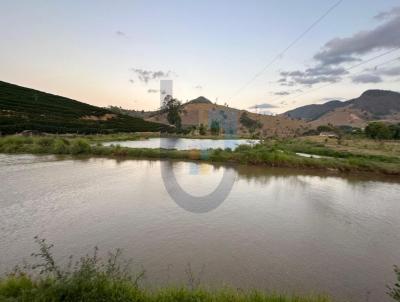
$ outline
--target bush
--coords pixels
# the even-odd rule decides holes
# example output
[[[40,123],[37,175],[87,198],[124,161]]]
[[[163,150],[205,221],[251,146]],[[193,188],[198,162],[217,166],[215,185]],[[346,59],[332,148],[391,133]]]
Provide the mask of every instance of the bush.
[[[89,153],[89,152],[91,148],[89,144],[86,140],[80,139],[74,139],[71,144],[70,149],[70,153],[74,155],[79,154]]]
[[[203,289],[189,278],[189,288],[168,288],[151,291],[140,288],[140,281],[144,275],[144,271],[137,274],[131,274],[128,262],[121,261],[121,254],[120,250],[110,253],[107,259],[103,260],[98,257],[98,248],[94,249],[93,255],[83,257],[73,265],[69,264],[66,269],[62,269],[53,257],[51,250],[53,246],[47,244],[46,240],[35,238],[40,247],[39,252],[32,255],[40,261],[29,267],[29,272],[24,272],[17,269],[13,274],[0,281],[0,301],[43,302],[73,302],[78,301],[93,302],[97,301],[112,302],[231,302],[324,302],[331,301],[326,297],[311,297],[285,296],[273,294],[270,295],[255,291],[248,292],[225,289],[211,292]],[[32,277],[32,273],[36,273],[36,277]]]
[[[67,154],[69,151],[68,141],[67,141],[63,139],[58,138],[54,140],[52,146],[53,152],[56,154]]]

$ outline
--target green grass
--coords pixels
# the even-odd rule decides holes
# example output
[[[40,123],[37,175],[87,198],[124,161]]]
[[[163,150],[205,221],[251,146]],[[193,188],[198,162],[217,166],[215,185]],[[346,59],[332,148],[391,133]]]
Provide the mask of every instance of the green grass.
[[[40,248],[38,253],[32,254],[37,262],[32,265],[26,265],[23,271],[17,267],[13,273],[0,280],[0,301],[43,302],[74,301],[135,302],[327,302],[332,301],[326,296],[295,296],[272,294],[259,291],[241,291],[225,288],[218,290],[208,290],[199,286],[177,287],[169,287],[156,290],[149,290],[141,287],[140,282],[145,272],[134,274],[127,263],[122,260],[120,250],[109,254],[108,258],[104,259],[99,258],[97,247],[92,255],[88,255],[73,263],[72,258],[69,264],[63,269],[54,258],[51,251],[52,245],[48,245],[45,240],[36,238]]]
[[[63,280],[59,280],[52,278],[40,279],[36,279],[23,275],[10,277],[0,282],[0,301],[43,302],[69,301],[74,302],[79,301],[130,302],[128,301],[137,302],[327,302],[332,301],[328,298],[323,296],[294,296],[264,293],[259,291],[240,292],[232,289],[225,289],[214,291],[203,289],[196,289],[192,290],[185,288],[166,288],[152,291],[139,288],[129,281],[125,280],[115,280],[102,273],[89,276],[80,276],[79,274]]]
[[[103,146],[94,139],[89,137],[85,138],[81,137],[71,138],[56,136],[29,137],[17,136],[8,136],[0,138],[0,153],[7,153],[58,154],[71,155],[96,156],[116,158],[142,158],[155,159],[164,158],[188,160],[196,160],[216,162],[226,162],[253,165],[262,165],[274,167],[327,170],[341,172],[370,172],[389,175],[400,175],[400,158],[380,155],[357,154],[329,149],[320,144],[287,140],[269,140],[253,146],[247,145],[241,145],[236,150],[222,149],[209,150],[204,152],[194,151],[185,151],[161,149],[132,148],[122,147],[118,145]],[[326,156],[330,158],[309,158],[298,156],[295,152],[307,153]]]

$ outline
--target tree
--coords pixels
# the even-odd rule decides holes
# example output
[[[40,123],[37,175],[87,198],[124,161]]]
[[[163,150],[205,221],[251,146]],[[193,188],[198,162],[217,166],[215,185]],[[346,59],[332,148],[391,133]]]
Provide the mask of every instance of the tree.
[[[400,122],[399,124],[395,124],[389,125],[389,129],[391,133],[392,137],[392,138],[397,140],[400,139]]]
[[[182,103],[176,99],[172,98],[169,94],[164,99],[162,109],[166,111],[167,113],[167,119],[170,124],[175,125],[178,130],[181,128],[181,119],[180,115],[182,111]]]
[[[220,125],[218,121],[214,120],[211,122],[210,131],[211,129],[211,134],[214,135],[219,135],[220,131]]]
[[[204,125],[202,124],[200,124],[199,129],[199,134],[201,135],[205,135],[206,133],[206,129]]]
[[[245,112],[241,115],[240,119],[240,123],[248,129],[250,133],[254,133],[256,129],[261,129],[263,125],[262,124],[261,122],[250,118],[247,113],[248,112]]]
[[[387,124],[386,124],[382,122],[372,122],[368,124],[368,125],[365,129],[365,133],[367,137],[369,137],[373,139],[391,139],[393,136],[390,129]]]
[[[335,132],[336,129],[333,126],[329,125],[321,125],[317,127],[317,131],[320,133],[323,132]]]

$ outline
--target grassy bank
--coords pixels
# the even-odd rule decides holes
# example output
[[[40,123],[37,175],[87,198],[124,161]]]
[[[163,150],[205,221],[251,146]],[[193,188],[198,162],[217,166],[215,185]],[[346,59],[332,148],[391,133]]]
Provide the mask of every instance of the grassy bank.
[[[24,270],[17,268],[15,272],[0,280],[0,301],[28,301],[39,302],[78,301],[137,302],[330,302],[329,298],[321,296],[295,296],[272,294],[256,291],[244,291],[225,289],[214,291],[195,286],[170,287],[156,290],[147,290],[140,286],[144,271],[134,275],[129,266],[120,258],[121,254],[118,250],[114,253],[110,253],[107,259],[102,260],[98,255],[98,250],[94,249],[94,254],[83,257],[73,265],[67,265],[65,269],[59,265],[51,253],[52,246],[47,244],[44,240],[36,239],[40,247],[39,252],[32,254],[35,258],[35,264],[25,266]]]
[[[254,146],[242,145],[233,151],[229,149],[219,149],[204,151],[184,151],[160,149],[151,149],[129,148],[117,146],[103,146],[90,138],[70,138],[53,136],[41,137],[8,136],[0,138],[0,153],[61,154],[110,157],[114,158],[148,158],[152,159],[161,158],[237,163],[252,165],[261,165],[277,167],[327,170],[341,172],[370,172],[391,175],[400,175],[400,157],[377,154],[365,154],[331,149],[319,143],[300,140],[268,140]],[[296,153],[305,153],[324,156],[324,158],[308,158],[297,155]]]
[[[211,291],[203,289],[190,290],[186,288],[167,288],[156,291],[152,291],[141,289],[128,280],[115,279],[103,273],[95,274],[87,277],[87,273],[72,276],[63,280],[58,280],[54,278],[50,278],[34,279],[25,275],[15,276],[0,281],[0,301],[7,301],[48,302],[67,301],[75,302],[78,301],[97,301],[111,302],[116,301],[127,302],[131,301],[134,302],[327,302],[332,301],[326,297],[310,296],[296,296],[269,294],[255,291],[247,292],[238,291],[227,289],[216,291]]]

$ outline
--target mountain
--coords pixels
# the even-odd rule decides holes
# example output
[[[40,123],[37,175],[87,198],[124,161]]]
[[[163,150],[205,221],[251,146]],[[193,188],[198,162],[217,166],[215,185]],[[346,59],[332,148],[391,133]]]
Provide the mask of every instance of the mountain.
[[[317,119],[326,113],[337,108],[345,106],[345,103],[340,101],[335,100],[322,104],[315,104],[303,106],[286,112],[284,114],[291,118],[307,120],[311,121]]]
[[[42,132],[55,133],[101,133],[124,132],[142,132],[147,131],[151,132],[168,130],[169,126],[158,123],[146,121],[142,119],[113,112],[112,111],[67,98],[12,84],[0,81],[0,133],[5,134],[10,134],[27,130],[34,130]]]
[[[376,118],[383,118],[388,115],[394,114],[400,112],[400,93],[391,91],[379,90],[369,90],[364,92],[360,97],[349,101],[353,108],[368,112],[371,115]]]
[[[292,137],[303,133],[308,130],[310,126],[305,121],[292,119],[286,116],[274,116],[258,114],[225,106],[215,104],[204,97],[200,97],[183,104],[183,111],[181,115],[182,123],[184,127],[204,125],[210,127],[212,120],[222,121],[230,127],[237,135],[246,135],[251,134],[247,125],[252,124],[256,125],[258,123],[262,126],[254,131],[259,132],[265,136],[270,137],[274,136],[285,137]],[[166,113],[158,112],[147,120],[154,122],[167,123]],[[249,123],[242,124],[243,120],[241,118],[243,114],[246,114],[246,119]]]
[[[337,125],[346,125],[356,127],[363,127],[371,121],[376,120],[381,120],[389,122],[400,122],[400,93],[391,91],[379,90],[368,90],[357,98],[342,102],[334,101],[319,105],[313,105],[303,106],[287,112],[282,115],[309,121],[312,126],[328,124]]]

